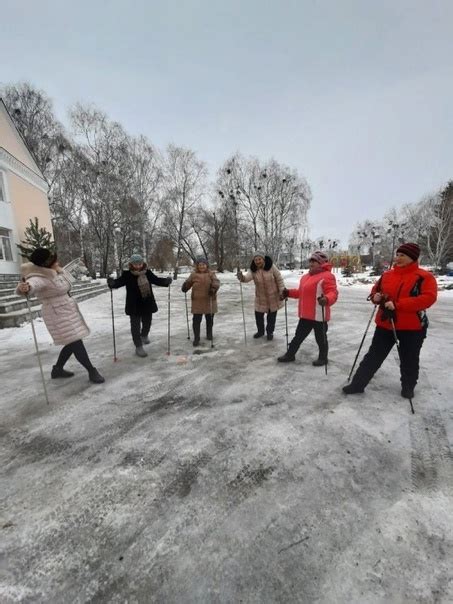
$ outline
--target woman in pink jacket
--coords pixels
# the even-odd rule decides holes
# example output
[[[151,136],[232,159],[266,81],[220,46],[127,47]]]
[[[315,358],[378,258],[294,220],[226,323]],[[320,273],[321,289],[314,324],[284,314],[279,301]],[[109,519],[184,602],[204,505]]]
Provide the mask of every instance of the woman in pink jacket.
[[[290,362],[295,360],[295,355],[302,343],[313,329],[315,333],[315,338],[319,348],[319,355],[317,360],[313,361],[313,366],[325,366],[328,362],[327,322],[330,318],[330,307],[336,302],[338,295],[335,276],[331,272],[331,266],[326,255],[321,250],[312,254],[309,260],[309,272],[302,276],[298,289],[283,290],[282,297],[299,298],[298,310],[299,321],[294,338],[292,340],[286,353],[278,358],[278,362]],[[324,310],[324,325],[322,319],[322,306]]]
[[[87,371],[90,381],[97,384],[104,383],[104,379],[90,361],[82,339],[89,334],[89,329],[85,322],[75,301],[70,295],[71,283],[65,275],[65,271],[58,264],[57,255],[44,248],[38,248],[30,255],[30,262],[23,264],[21,270],[23,281],[19,283],[16,289],[17,294],[24,295],[34,294],[42,305],[41,312],[45,324],[55,344],[63,346],[56,363],[52,368],[51,379],[71,377],[75,374],[63,368],[72,354]]]

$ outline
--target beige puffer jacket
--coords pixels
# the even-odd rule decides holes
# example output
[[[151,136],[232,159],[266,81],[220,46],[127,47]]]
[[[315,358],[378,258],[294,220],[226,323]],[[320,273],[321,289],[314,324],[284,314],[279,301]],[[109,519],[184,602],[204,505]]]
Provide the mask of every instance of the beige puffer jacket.
[[[272,312],[276,311],[282,307],[284,303],[280,300],[280,295],[284,288],[284,284],[283,279],[279,270],[273,263],[270,257],[266,256],[264,269],[257,269],[252,260],[252,268],[244,275],[242,275],[241,281],[245,282],[254,281],[255,285],[255,311],[262,313]]]
[[[214,271],[200,272],[196,269],[183,284],[183,290],[187,291],[192,287],[191,298],[192,305],[191,310],[192,314],[216,314],[218,310],[217,303],[217,291],[220,287],[220,283]],[[211,289],[214,293],[212,297],[209,294]]]
[[[29,284],[31,288],[30,293],[35,295],[42,305],[42,317],[55,345],[66,345],[86,337],[90,332],[74,299],[70,297],[69,293],[71,286],[69,279],[65,277],[64,270],[59,267],[58,271],[48,268],[37,266],[31,263],[26,263],[21,266],[21,274]],[[18,289],[15,290],[17,294],[22,295]]]

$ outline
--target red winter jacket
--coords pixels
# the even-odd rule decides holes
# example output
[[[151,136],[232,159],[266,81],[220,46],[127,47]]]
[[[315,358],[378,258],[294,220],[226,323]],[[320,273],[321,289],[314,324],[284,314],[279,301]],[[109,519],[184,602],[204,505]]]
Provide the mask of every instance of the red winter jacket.
[[[420,313],[434,304],[437,298],[437,281],[431,273],[419,267],[417,261],[403,267],[394,266],[391,270],[385,272],[371,290],[371,298],[376,293],[380,293],[394,303],[396,311],[395,328],[399,330],[413,330],[420,331],[422,327]],[[389,320],[382,317],[383,310],[379,308],[375,321],[378,326],[387,329],[393,329]]]
[[[288,289],[288,298],[299,298],[298,311],[298,317],[310,320],[322,321],[322,309],[317,300],[323,293],[329,301],[325,307],[325,320],[330,321],[330,307],[336,302],[338,295],[335,276],[331,272],[331,266],[328,262],[321,266],[323,271],[312,275],[308,272],[300,278],[299,289]]]

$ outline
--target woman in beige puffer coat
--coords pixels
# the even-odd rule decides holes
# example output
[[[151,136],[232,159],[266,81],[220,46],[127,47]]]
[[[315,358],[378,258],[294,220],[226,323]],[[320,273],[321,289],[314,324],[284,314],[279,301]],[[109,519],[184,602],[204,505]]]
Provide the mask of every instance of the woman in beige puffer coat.
[[[203,257],[199,257],[195,264],[195,269],[183,284],[181,290],[185,292],[192,288],[191,300],[192,302],[191,310],[193,317],[192,325],[193,325],[194,338],[193,345],[197,347],[200,343],[200,331],[202,318],[204,314],[206,318],[206,336],[207,340],[212,340],[212,335],[214,316],[217,312],[217,294],[220,284],[215,272],[210,270],[207,259]]]
[[[20,295],[34,294],[42,305],[41,313],[45,324],[55,344],[63,346],[56,364],[52,368],[51,376],[53,379],[63,377],[71,377],[75,374],[64,369],[65,362],[74,354],[77,360],[87,369],[90,381],[94,383],[104,383],[104,379],[90,361],[82,339],[89,334],[89,330],[74,299],[70,297],[71,283],[58,263],[56,254],[44,248],[38,248],[30,255],[30,262],[21,265],[22,282],[16,287],[16,293]]]
[[[237,274],[238,279],[242,282],[249,282],[253,280],[255,284],[255,315],[257,330],[253,337],[258,338],[264,336],[265,330],[264,316],[267,312],[267,320],[266,331],[268,340],[272,340],[275,327],[277,311],[283,306],[280,296],[284,289],[284,283],[280,272],[270,257],[261,252],[256,252],[253,257],[249,271],[245,275],[239,270]]]

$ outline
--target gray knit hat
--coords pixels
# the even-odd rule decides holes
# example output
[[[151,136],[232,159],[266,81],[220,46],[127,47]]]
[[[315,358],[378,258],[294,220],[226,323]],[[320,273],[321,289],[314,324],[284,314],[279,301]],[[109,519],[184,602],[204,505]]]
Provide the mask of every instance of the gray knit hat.
[[[132,264],[137,264],[145,262],[141,254],[137,253],[135,253],[131,255],[129,262]]]
[[[258,257],[262,257],[264,260],[266,255],[263,251],[257,251],[253,253],[253,258]]]

